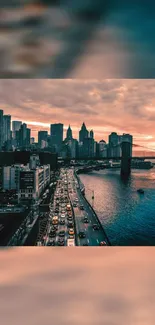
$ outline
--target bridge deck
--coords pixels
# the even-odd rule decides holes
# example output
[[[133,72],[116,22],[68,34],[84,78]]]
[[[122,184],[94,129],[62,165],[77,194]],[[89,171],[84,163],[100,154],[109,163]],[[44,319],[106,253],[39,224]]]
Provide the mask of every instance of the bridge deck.
[[[85,157],[69,158],[70,157],[64,158],[58,157],[58,161],[69,161],[73,160],[77,161],[84,160],[82,161],[98,160],[102,161],[113,160],[122,160],[122,157]],[[152,159],[155,159],[155,156],[146,156],[140,157],[134,156],[136,157],[129,157],[129,159],[134,160]]]

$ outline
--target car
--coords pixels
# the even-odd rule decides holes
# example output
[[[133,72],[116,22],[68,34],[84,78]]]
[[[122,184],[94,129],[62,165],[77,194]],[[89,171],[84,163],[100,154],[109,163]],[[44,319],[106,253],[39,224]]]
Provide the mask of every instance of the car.
[[[58,226],[56,225],[51,224],[50,231],[55,231],[55,229],[56,231],[55,226]]]
[[[79,238],[85,238],[86,236],[86,235],[84,231],[80,231],[78,235],[79,235]]]
[[[60,225],[64,225],[65,224],[65,220],[60,220]]]
[[[70,228],[68,232],[70,236],[71,235],[74,235],[74,229],[72,228]]]
[[[94,226],[92,226],[94,230],[99,230],[100,229],[99,225],[95,224],[92,225]]]
[[[47,246],[55,246],[55,241],[54,240],[50,240],[49,242],[48,240]]]
[[[69,235],[69,239],[74,239],[74,235]]]
[[[56,232],[51,232],[49,235],[49,237],[53,237],[51,238],[56,237]]]
[[[49,242],[45,245],[48,246],[54,246],[50,243],[52,242]]]
[[[69,221],[73,222],[73,218],[71,217],[67,217],[68,223]]]
[[[73,207],[77,207],[77,204],[75,203],[73,203]]]
[[[107,243],[105,241],[101,241],[100,244],[100,246],[107,246]]]
[[[65,244],[64,240],[60,240],[59,238],[58,242],[58,246],[64,246]]]
[[[64,237],[65,236],[65,232],[66,231],[62,230],[58,232],[60,233],[58,234],[60,237]]]
[[[68,223],[67,225],[67,229],[68,227],[69,229],[74,227],[73,223]]]
[[[82,205],[80,205],[80,210],[84,210],[84,206]]]
[[[56,230],[55,226],[56,226],[58,225],[53,225],[53,223],[50,228],[50,233],[52,231],[56,231]]]
[[[64,204],[63,202],[61,205],[62,208],[65,208],[66,206],[65,202]]]
[[[54,229],[57,230],[58,230],[58,225],[53,225]]]
[[[87,219],[85,216],[84,221],[84,223],[89,223],[88,217]]]
[[[65,214],[61,214],[61,218],[64,219],[66,217]]]
[[[71,228],[73,228],[73,221],[72,220],[68,220],[68,222],[67,226]]]
[[[58,218],[57,221],[55,218],[53,221],[52,219],[52,224],[53,226],[57,226],[59,222]]]

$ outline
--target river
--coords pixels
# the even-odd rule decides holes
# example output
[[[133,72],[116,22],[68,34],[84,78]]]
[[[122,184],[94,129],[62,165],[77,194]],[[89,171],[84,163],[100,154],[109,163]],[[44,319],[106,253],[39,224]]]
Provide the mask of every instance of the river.
[[[87,197],[90,203],[92,203],[92,192],[94,189],[94,208],[104,227],[108,237],[112,245],[128,246],[129,245],[133,246],[155,245],[155,168],[148,170],[133,170],[129,180],[125,181],[120,178],[120,170],[112,170],[95,171],[88,174],[81,174],[80,178],[85,186],[86,197]],[[137,188],[143,188],[145,192],[143,196],[137,193]]]

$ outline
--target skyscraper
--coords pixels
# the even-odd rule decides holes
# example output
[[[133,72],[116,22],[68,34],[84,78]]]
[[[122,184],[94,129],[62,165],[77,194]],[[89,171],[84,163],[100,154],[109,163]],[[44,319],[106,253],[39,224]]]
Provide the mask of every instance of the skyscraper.
[[[29,128],[27,128],[26,142],[26,147],[29,147],[30,145],[31,131],[31,129]]]
[[[3,141],[3,110],[0,110],[0,151],[2,149]]]
[[[38,144],[40,149],[41,147],[42,141],[43,141],[47,142],[48,136],[48,132],[46,131],[39,131],[38,134]]]
[[[34,144],[35,140],[34,136],[33,138],[32,136],[30,139],[30,144]]]
[[[21,121],[12,121],[12,138],[15,139],[16,139],[16,131],[19,131],[20,127],[21,127],[22,123]]]
[[[3,115],[3,143],[7,143],[5,142],[10,141],[11,137],[11,115]]]
[[[51,143],[55,148],[57,153],[59,153],[61,149],[63,140],[63,124],[59,123],[55,124],[51,124],[50,127]]]
[[[90,157],[88,158],[94,157],[95,153],[94,139],[92,138],[84,138],[83,145],[83,156],[86,157]]]
[[[25,148],[27,145],[28,134],[27,129],[27,124],[23,123],[21,126],[19,131],[16,132],[19,132],[19,146],[23,148]]]
[[[116,132],[112,132],[109,136],[109,144],[110,146],[114,146],[118,145],[119,141],[119,137],[117,133]]]
[[[121,155],[120,137],[116,132],[112,132],[109,136],[109,156],[114,157],[120,157]]]
[[[88,135],[89,133],[86,127],[84,121],[81,128],[81,130],[79,132],[79,142],[82,142],[83,143],[85,138],[88,138]]]
[[[107,157],[107,145],[105,141],[103,140],[102,139],[99,143],[99,156],[102,157]]]
[[[67,140],[71,140],[73,138],[72,135],[72,130],[70,126],[69,124],[69,126],[66,133],[66,138]]]

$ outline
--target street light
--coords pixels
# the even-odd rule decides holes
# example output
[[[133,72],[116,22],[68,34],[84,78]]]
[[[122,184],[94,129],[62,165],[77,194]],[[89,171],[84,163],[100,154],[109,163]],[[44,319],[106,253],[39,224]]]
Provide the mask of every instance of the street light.
[[[87,191],[90,191],[92,194],[91,198],[92,200],[92,205],[91,203],[93,209],[94,207],[94,201],[95,197],[94,194],[94,190],[87,188]]]

